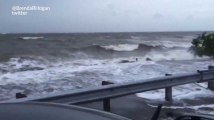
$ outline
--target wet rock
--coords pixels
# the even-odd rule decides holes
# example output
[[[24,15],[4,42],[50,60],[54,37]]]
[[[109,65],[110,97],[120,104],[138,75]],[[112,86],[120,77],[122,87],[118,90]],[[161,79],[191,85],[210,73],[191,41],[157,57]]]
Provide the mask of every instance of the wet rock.
[[[39,70],[43,70],[45,68],[37,67],[30,67],[32,68],[28,67],[22,67],[24,68],[20,68],[19,71],[32,71]]]
[[[17,99],[22,98],[24,98],[28,96],[22,93],[16,93],[16,97]]]
[[[146,58],[146,61],[152,61],[152,59],[150,58]]]
[[[118,63],[130,63],[132,61],[126,60],[122,60]]]
[[[138,61],[138,58],[136,58],[135,61]]]

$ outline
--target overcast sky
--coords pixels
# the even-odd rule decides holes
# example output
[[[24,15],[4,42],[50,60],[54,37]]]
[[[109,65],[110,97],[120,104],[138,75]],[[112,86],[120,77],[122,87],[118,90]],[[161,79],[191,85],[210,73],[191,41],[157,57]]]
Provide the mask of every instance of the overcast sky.
[[[214,31],[214,0],[0,0],[0,32],[3,33],[13,32],[17,33],[28,32],[34,33],[47,32],[133,32],[156,31]],[[35,12],[29,11],[27,16],[12,16],[11,11],[12,13],[11,7],[15,5],[22,6],[48,6],[52,9],[48,12]]]

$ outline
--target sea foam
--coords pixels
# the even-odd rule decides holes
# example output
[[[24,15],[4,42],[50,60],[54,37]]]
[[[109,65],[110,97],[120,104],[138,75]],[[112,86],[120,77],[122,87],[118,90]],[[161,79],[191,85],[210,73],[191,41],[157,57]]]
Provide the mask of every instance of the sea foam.
[[[113,45],[105,46],[100,46],[108,50],[122,51],[132,51],[138,49],[139,45],[137,44],[121,44],[117,45]]]

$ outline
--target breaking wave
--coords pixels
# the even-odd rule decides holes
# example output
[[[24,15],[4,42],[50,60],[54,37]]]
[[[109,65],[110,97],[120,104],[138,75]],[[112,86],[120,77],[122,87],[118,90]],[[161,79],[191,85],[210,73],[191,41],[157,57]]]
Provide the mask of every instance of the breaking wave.
[[[21,37],[18,39],[29,40],[34,40],[38,39],[42,39],[45,38],[41,36],[39,37],[29,37],[25,36],[27,37]]]
[[[10,58],[9,61],[1,63],[0,64],[0,73],[2,74],[10,72],[11,73],[25,71],[29,71],[42,70],[46,68],[47,64],[44,59],[39,58],[27,57],[18,57],[16,58]]]
[[[90,50],[88,49],[95,50],[104,50],[108,51],[123,52],[128,52],[140,50],[146,51],[144,50],[159,49],[165,49],[180,48],[178,47],[170,47],[168,48],[164,46],[159,45],[155,45],[141,44],[120,44],[116,45],[94,45],[82,48],[79,48],[79,50]]]
[[[131,51],[135,50],[139,48],[139,44],[121,44],[117,45],[113,45],[105,46],[100,46],[106,49],[107,50],[121,51]]]

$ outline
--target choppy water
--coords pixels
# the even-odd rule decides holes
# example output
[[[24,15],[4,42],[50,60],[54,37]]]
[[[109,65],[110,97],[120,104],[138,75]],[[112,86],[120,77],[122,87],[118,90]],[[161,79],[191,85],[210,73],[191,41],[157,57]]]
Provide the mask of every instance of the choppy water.
[[[162,76],[166,73],[183,73],[196,71],[198,69],[207,69],[207,65],[214,65],[212,60],[206,57],[202,58],[195,57],[189,50],[191,44],[191,40],[200,33],[189,33],[114,33],[80,34],[0,34],[0,100],[4,100],[14,98],[16,92],[23,92],[29,95],[38,95],[62,91],[100,85],[102,80],[106,80],[116,82],[122,82],[133,81]],[[146,60],[151,59],[151,62]]]

